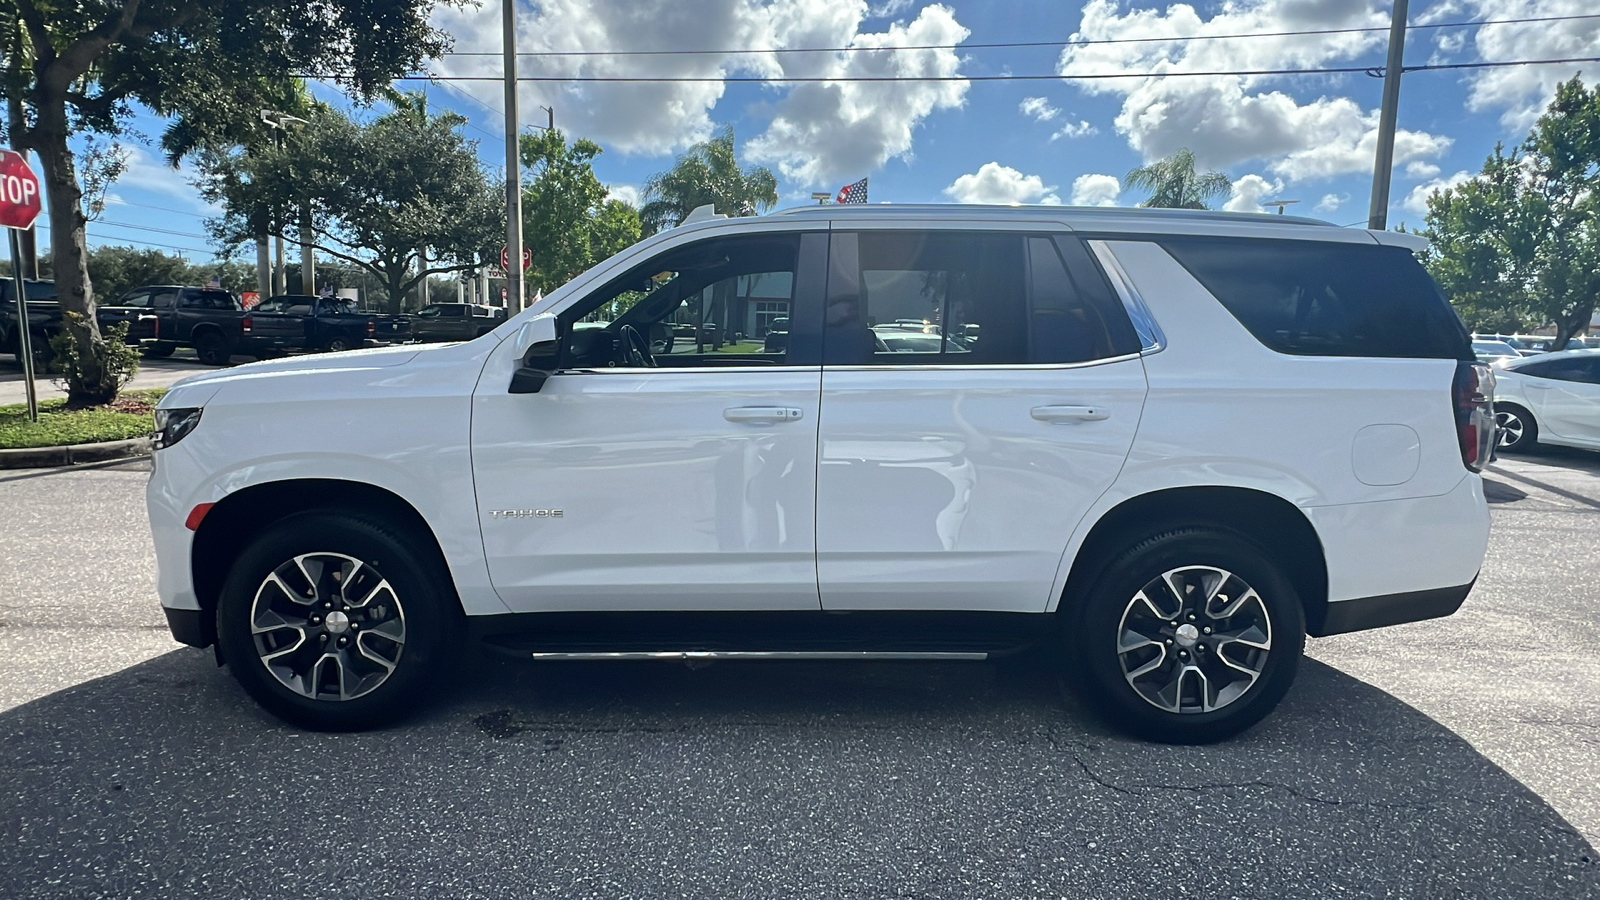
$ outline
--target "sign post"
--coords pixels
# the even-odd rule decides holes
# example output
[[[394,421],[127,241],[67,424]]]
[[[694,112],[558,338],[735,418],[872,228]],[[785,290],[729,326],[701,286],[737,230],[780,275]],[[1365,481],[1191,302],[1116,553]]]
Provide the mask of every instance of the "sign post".
[[[32,341],[22,264],[21,234],[31,229],[42,210],[40,183],[22,155],[9,149],[0,149],[0,225],[7,227],[10,237],[13,279],[17,311],[18,333],[18,354],[23,368],[29,420],[36,422],[38,415],[34,379]]]

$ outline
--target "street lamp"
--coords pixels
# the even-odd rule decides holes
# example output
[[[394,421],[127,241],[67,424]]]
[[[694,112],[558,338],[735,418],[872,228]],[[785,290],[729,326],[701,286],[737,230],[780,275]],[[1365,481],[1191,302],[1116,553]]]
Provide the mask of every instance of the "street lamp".
[[[811,192],[811,199],[818,201],[818,205],[825,205],[833,196],[832,192],[823,191],[821,192]]]
[[[302,202],[301,209],[300,238],[302,246],[302,293],[314,294],[314,256],[311,247],[310,211],[308,200]],[[290,126],[305,126],[311,124],[308,120],[283,112],[264,109],[259,111],[261,121],[276,130],[277,146],[283,150],[285,134]],[[276,271],[283,274],[273,278],[272,293],[287,293],[287,277],[283,236],[279,232],[276,250]],[[258,267],[265,248],[258,245]],[[281,287],[277,280],[282,277]]]
[[[1262,206],[1275,206],[1279,215],[1284,214],[1284,206],[1291,205],[1301,201],[1296,200],[1276,200],[1272,201],[1267,201],[1263,202]]]

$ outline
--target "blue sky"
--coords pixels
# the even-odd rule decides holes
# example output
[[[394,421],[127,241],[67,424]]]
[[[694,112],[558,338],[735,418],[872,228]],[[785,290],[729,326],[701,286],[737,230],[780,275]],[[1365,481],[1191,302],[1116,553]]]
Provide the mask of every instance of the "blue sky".
[[[555,105],[557,127],[601,142],[597,173],[624,198],[690,144],[726,123],[734,125],[745,161],[766,164],[779,174],[783,206],[809,202],[809,193],[870,176],[872,202],[958,201],[1134,205],[1143,197],[1119,187],[1129,169],[1184,145],[1236,182],[1228,207],[1253,212],[1267,199],[1299,200],[1290,210],[1343,225],[1365,221],[1381,80],[1361,74],[1283,77],[1130,77],[1099,81],[917,82],[839,86],[730,83],[525,84],[520,94],[525,126],[545,121],[539,105]],[[1382,66],[1386,32],[980,50],[971,44],[1387,27],[1389,5],[1355,0],[1256,0],[1187,4],[1021,0],[696,0],[552,0],[519,4],[519,50],[528,51],[863,46],[857,53],[527,58],[522,74],[627,76],[1054,75]],[[1583,65],[1408,73],[1404,80],[1390,221],[1419,225],[1425,193],[1475,172],[1497,141],[1519,141],[1558,83]],[[101,220],[90,225],[90,242],[181,248],[195,261],[212,258],[190,173],[169,169],[149,146],[125,140],[132,155]],[[1600,17],[1554,22],[1413,30],[1407,45],[1407,64],[1600,56]],[[503,166],[500,85],[464,81],[426,87],[430,103],[462,113],[488,167]],[[1410,9],[1415,24],[1594,14],[1592,0],[1422,0]],[[462,53],[499,50],[499,3],[435,13]],[[431,65],[433,73],[497,76],[495,56],[455,55]],[[894,51],[889,47],[957,43],[957,50]],[[348,105],[329,85],[312,84],[319,97]],[[161,121],[141,116],[135,128],[158,136]]]

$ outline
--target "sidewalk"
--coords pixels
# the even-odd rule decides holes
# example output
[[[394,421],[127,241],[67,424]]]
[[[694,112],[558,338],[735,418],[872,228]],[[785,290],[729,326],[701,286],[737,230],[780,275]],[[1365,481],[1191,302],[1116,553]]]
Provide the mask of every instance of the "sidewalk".
[[[190,356],[187,360],[178,356],[161,360],[141,359],[139,372],[126,387],[132,389],[166,387],[183,378],[198,372],[215,371],[215,367],[203,365]],[[11,355],[0,356],[0,404],[22,403],[27,400],[21,367]],[[35,384],[39,400],[65,397],[64,384],[43,373],[36,373]]]

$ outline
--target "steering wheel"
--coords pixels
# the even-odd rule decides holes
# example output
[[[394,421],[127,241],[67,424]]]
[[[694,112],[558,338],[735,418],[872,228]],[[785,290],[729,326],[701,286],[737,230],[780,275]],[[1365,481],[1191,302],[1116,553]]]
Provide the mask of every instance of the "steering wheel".
[[[623,325],[619,332],[623,345],[622,349],[626,364],[631,367],[655,367],[656,363],[647,342],[639,331],[633,325]]]

